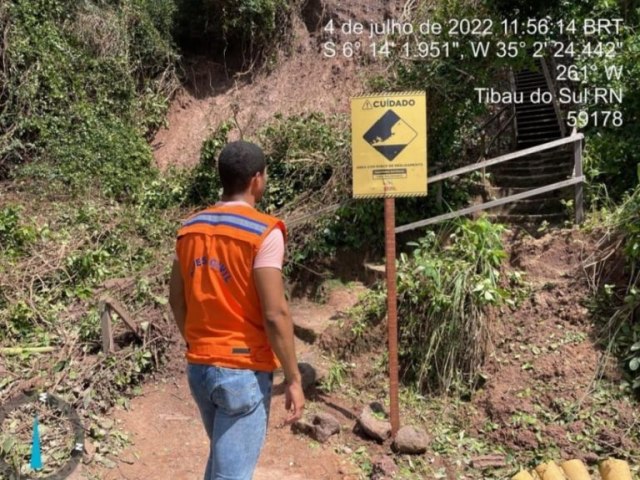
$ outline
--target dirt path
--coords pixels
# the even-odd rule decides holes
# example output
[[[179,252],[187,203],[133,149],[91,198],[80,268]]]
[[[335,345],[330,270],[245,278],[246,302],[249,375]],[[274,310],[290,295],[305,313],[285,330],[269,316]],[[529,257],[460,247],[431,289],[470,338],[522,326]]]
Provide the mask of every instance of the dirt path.
[[[118,466],[113,469],[100,468],[94,473],[103,480],[166,479],[201,480],[208,452],[208,442],[202,426],[198,412],[191,398],[184,375],[144,386],[143,394],[132,401],[130,411],[118,410],[113,414],[118,426],[127,432],[132,442],[117,458],[112,458]],[[312,444],[308,438],[293,435],[288,428],[278,428],[285,417],[283,395],[273,397],[272,414],[268,436],[254,480],[286,479],[296,480],[354,479],[358,477],[346,473],[354,470],[349,461],[335,453],[333,444]]]
[[[201,480],[208,452],[208,442],[196,407],[190,395],[185,375],[179,371],[162,379],[144,385],[141,395],[131,400],[128,411],[118,407],[112,414],[117,429],[126,433],[132,443],[118,455],[107,455],[107,459],[115,462],[115,468],[107,468],[95,462],[85,465],[81,477],[109,480],[166,479]],[[254,480],[286,479],[295,480],[358,480],[358,470],[346,455],[336,453],[336,447],[341,444],[341,433],[325,444],[319,444],[304,436],[294,435],[288,427],[281,427],[286,414],[280,373],[275,376],[270,423],[266,442]],[[327,327],[336,313],[345,310],[356,302],[360,287],[349,289],[336,289],[330,292],[327,303],[319,304],[307,301],[296,302],[291,307],[293,316],[302,320],[305,328],[319,332]],[[315,346],[296,339],[298,359],[317,365],[323,362]],[[349,420],[323,402],[308,401],[308,411],[324,410],[331,413],[348,424]],[[184,360],[177,357],[174,362],[182,368]]]

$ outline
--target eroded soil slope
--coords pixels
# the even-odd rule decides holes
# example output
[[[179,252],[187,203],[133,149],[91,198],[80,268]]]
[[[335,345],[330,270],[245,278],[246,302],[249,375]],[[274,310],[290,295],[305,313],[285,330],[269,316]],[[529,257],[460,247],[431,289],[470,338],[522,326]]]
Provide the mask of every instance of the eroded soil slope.
[[[163,169],[171,165],[193,165],[198,162],[202,141],[224,121],[235,118],[245,138],[252,136],[277,113],[288,115],[316,112],[331,114],[349,112],[349,98],[365,91],[367,80],[384,66],[376,63],[365,64],[359,55],[352,58],[337,54],[335,58],[327,58],[322,47],[324,41],[323,26],[332,18],[338,26],[351,20],[367,24],[396,16],[404,2],[395,2],[351,0],[346,2],[311,0],[303,3],[302,11],[294,14],[291,29],[286,33],[290,46],[282,46],[274,66],[257,71],[236,73],[229,72],[224,64],[202,57],[185,58],[184,69],[187,81],[171,104],[166,127],[158,131],[152,143],[157,164]],[[229,136],[239,138],[240,132],[237,128]]]

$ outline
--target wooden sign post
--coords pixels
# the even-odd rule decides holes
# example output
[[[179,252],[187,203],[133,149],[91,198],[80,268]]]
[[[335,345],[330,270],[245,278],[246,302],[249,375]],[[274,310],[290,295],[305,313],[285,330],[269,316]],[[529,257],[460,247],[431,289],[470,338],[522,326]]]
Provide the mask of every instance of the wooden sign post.
[[[427,142],[426,97],[425,92],[406,92],[402,93],[385,93],[353,98],[351,102],[353,194],[355,198],[384,198],[385,245],[386,269],[389,370],[390,416],[393,438],[400,428],[399,407],[398,323],[397,316],[395,218],[395,197],[422,196],[427,195]]]

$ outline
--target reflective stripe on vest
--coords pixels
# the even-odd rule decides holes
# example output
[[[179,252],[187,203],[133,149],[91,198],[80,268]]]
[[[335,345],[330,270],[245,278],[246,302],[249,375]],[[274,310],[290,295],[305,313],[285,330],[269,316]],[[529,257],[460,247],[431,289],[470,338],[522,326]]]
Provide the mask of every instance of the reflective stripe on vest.
[[[215,226],[220,225],[232,226],[257,235],[262,235],[267,230],[268,226],[267,224],[244,217],[246,216],[227,213],[201,213],[186,221],[182,226],[189,226],[197,224],[202,224]]]

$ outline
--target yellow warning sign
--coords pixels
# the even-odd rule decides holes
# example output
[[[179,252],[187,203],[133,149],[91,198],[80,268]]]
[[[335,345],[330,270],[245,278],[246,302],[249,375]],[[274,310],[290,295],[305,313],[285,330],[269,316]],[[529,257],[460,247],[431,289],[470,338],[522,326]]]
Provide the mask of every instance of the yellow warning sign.
[[[353,197],[383,197],[418,196],[427,194],[427,139],[426,94],[422,92],[400,92],[394,93],[375,94],[351,98],[353,191]]]

